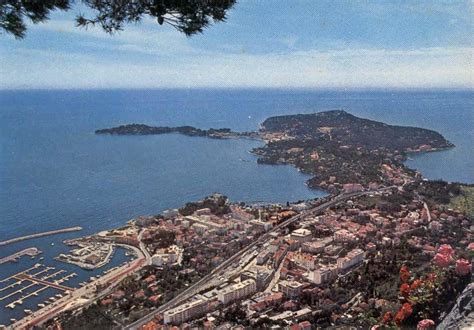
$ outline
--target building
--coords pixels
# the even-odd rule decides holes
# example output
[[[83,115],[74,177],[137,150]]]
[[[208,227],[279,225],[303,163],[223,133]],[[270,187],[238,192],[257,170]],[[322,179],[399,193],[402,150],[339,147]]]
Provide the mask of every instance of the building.
[[[326,240],[320,240],[318,241],[310,242],[306,242],[302,244],[301,249],[304,252],[312,253],[314,254],[323,252],[324,248],[330,241],[329,242]]]
[[[295,240],[301,243],[311,241],[312,237],[311,231],[307,229],[302,228],[294,230],[291,234],[291,239]]]
[[[319,268],[310,273],[310,280],[311,280],[316,284],[321,285],[319,284],[324,284],[330,281],[336,277],[337,275],[337,268],[333,266],[323,266]]]
[[[365,252],[361,249],[354,249],[348,253],[345,257],[337,259],[337,268],[343,271],[344,271],[360,263],[364,260]]]
[[[343,229],[339,230],[334,233],[334,240],[337,242],[348,242],[353,241],[356,239],[355,235],[351,233],[347,230],[346,229]]]
[[[289,281],[283,280],[285,281],[281,281],[278,283],[279,287],[279,291],[286,295],[287,297],[294,298],[299,297],[301,293],[304,286],[302,283],[295,281]]]
[[[248,279],[252,279],[255,280],[256,284],[256,290],[259,291],[263,290],[270,282],[271,281],[273,272],[272,272],[265,270],[260,270],[256,269],[258,270],[251,270],[241,273],[240,277],[241,281],[244,281]]]
[[[272,227],[272,224],[258,220],[252,220],[248,223],[253,227],[251,227],[252,229],[257,231],[258,232],[265,232],[269,231]]]
[[[175,245],[173,245],[167,248],[158,250],[156,254],[154,254],[151,258],[151,263],[152,265],[160,267],[164,265],[171,265],[176,263],[180,263],[180,254],[182,254],[182,249]]]
[[[345,193],[348,193],[361,191],[364,189],[362,185],[357,183],[348,183],[343,185],[343,189]]]
[[[240,300],[256,292],[256,281],[252,279],[248,279],[244,281],[231,285],[230,285],[219,291],[217,296],[219,301],[224,304],[230,303],[234,301]]]
[[[209,303],[207,299],[198,299],[191,302],[181,305],[177,307],[164,312],[164,324],[174,324],[178,325],[188,320],[202,316],[207,313],[208,309]]]
[[[440,222],[436,221],[431,221],[433,222],[430,222],[428,226],[429,228],[430,229],[435,231],[439,231],[441,230],[443,226]]]
[[[91,254],[84,259],[85,263],[92,265],[96,265],[102,261],[102,258],[99,256],[95,254]]]
[[[162,214],[165,219],[171,219],[176,217],[180,214],[179,213],[178,209],[167,209],[169,210],[165,210]]]
[[[140,227],[145,227],[149,226],[155,222],[157,220],[153,217],[139,216],[141,217],[136,218],[135,220],[135,224]]]
[[[270,250],[268,249],[266,249],[262,251],[257,255],[257,261],[256,259],[257,265],[260,265],[265,264],[272,254]]]
[[[191,227],[199,233],[203,233],[207,231],[208,230],[214,230],[218,235],[222,235],[226,233],[227,231],[227,227],[225,224],[219,223],[212,221],[210,216],[206,215],[203,215],[199,216],[186,216],[184,219],[188,221],[193,225]],[[206,209],[201,209],[204,210]]]
[[[269,318],[274,321],[286,320],[290,320],[298,322],[300,320],[307,318],[311,316],[312,310],[307,307],[294,312],[292,311],[286,311],[276,315]]]
[[[317,257],[313,255],[305,253],[294,253],[293,256],[293,261],[301,267],[306,269],[307,270],[313,270],[316,268],[317,262]]]

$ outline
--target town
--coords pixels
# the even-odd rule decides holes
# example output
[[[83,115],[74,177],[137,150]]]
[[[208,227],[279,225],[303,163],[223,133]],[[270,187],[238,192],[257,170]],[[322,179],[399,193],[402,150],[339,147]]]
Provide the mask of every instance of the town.
[[[331,325],[358,324],[365,326],[389,312],[395,314],[400,305],[398,286],[398,274],[402,266],[406,266],[420,274],[430,269],[440,243],[449,244],[454,247],[462,260],[469,260],[473,249],[470,220],[459,211],[434,206],[416,191],[430,182],[420,181],[404,188],[392,187],[376,190],[344,192],[351,198],[331,198],[295,204],[255,206],[229,202],[225,196],[216,194],[196,203],[190,203],[178,210],[169,210],[156,217],[139,217],[124,227],[97,236],[98,241],[111,240],[138,247],[147,256],[147,265],[121,281],[114,290],[78,315],[65,314],[53,321],[66,327],[76,326],[92,315],[107,315],[93,321],[110,327],[127,325],[132,329],[166,329],[176,326],[183,328],[190,327],[232,329],[242,327],[282,326],[294,329],[310,329],[312,325],[326,326]],[[460,279],[459,289],[469,282],[469,274]],[[435,310],[432,317],[441,311]]]
[[[408,152],[422,152],[453,147],[437,132],[415,128],[394,126],[355,117],[343,111],[329,111],[316,114],[270,117],[256,134],[266,142],[266,146],[252,150],[262,163],[289,163],[314,176],[307,182],[310,187],[321,187],[332,194],[325,197],[283,204],[232,202],[224,195],[214,194],[196,202],[189,202],[180,208],[167,210],[157,215],[136,217],[122,227],[64,242],[75,247],[69,254],[60,254],[57,259],[87,269],[100,268],[108,262],[117,247],[125,248],[134,259],[56,301],[53,309],[36,311],[16,323],[12,327],[106,328],[151,329],[192,328],[225,329],[280,327],[295,329],[347,325],[368,328],[375,326],[401,326],[416,327],[419,322],[440,323],[471,280],[471,262],[473,257],[472,230],[471,186],[424,179],[422,174],[403,165]],[[137,132],[134,125],[132,134],[163,134],[170,130],[160,128]],[[124,126],[116,134],[129,134],[129,126]],[[405,140],[403,133],[413,137]],[[208,134],[197,131],[199,136]]]

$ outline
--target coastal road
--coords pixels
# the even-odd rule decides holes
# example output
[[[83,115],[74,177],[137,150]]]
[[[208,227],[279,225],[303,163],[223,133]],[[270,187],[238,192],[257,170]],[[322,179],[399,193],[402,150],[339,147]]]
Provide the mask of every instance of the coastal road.
[[[142,241],[142,237],[145,231],[145,229],[142,229],[139,234],[138,237],[139,245],[140,249],[144,255],[145,256],[147,265],[150,265],[151,263],[151,256],[147,248],[145,243]]]
[[[260,244],[262,244],[270,238],[271,238],[271,234],[299,220],[304,217],[318,213],[341,202],[346,201],[352,198],[359,197],[363,195],[386,191],[395,187],[387,187],[375,190],[339,194],[332,197],[326,202],[309,210],[303,212],[293,217],[286,220],[274,227],[268,232],[259,237],[259,238],[232,256],[214,269],[210,273],[166,303],[162,305],[152,312],[148,314],[126,327],[126,329],[137,329],[141,326],[150,321],[158,314],[176,306],[190,298],[202,290],[202,286],[211,280],[215,276],[230,266],[250,250]]]

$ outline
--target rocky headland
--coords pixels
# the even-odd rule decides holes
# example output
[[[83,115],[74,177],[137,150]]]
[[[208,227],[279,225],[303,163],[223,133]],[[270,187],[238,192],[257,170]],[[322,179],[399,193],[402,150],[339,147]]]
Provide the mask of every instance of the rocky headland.
[[[403,163],[409,153],[436,151],[455,146],[440,134],[432,130],[414,127],[396,126],[357,117],[343,110],[333,110],[319,113],[278,116],[267,118],[257,132],[235,132],[228,128],[202,130],[191,126],[169,127],[155,127],[142,124],[130,124],[112,128],[96,130],[96,134],[128,135],[148,135],[178,133],[186,135],[221,139],[244,137],[257,138],[265,141],[265,145],[251,151],[259,157],[257,162],[265,164],[291,164],[300,170],[313,176],[307,183],[311,187],[334,192],[345,189],[356,189],[383,184],[401,184],[418,173],[405,167]]]

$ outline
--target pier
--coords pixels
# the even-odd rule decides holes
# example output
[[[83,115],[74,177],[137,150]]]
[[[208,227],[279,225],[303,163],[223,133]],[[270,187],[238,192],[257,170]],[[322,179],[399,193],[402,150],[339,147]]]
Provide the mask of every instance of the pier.
[[[0,246],[2,246],[14,243],[21,241],[40,237],[58,234],[63,233],[78,231],[82,230],[82,227],[76,226],[77,227],[72,227],[55,230],[38,233],[19,237],[3,241],[0,241]]]
[[[41,253],[42,252],[38,249],[34,247],[31,247],[15,253],[9,256],[2,258],[0,258],[0,264],[2,264],[11,261],[16,261],[16,260],[24,255],[32,256],[32,257],[37,255]]]
[[[36,265],[24,271],[20,272],[0,281],[1,284],[11,282],[0,289],[0,302],[7,301],[9,302],[4,306],[11,309],[15,308],[19,305],[21,305],[31,297],[39,296],[40,293],[50,288],[58,290],[67,293],[72,292],[76,289],[62,284],[77,275],[74,273],[66,274],[66,270],[57,270],[53,267],[48,267],[41,264],[36,264]],[[53,297],[49,297],[51,300]]]
[[[48,287],[50,287],[64,291],[72,291],[75,289],[70,287],[69,287],[59,284],[58,285],[59,281],[55,281],[53,282],[47,281],[44,279],[39,279],[24,273],[21,273],[13,277],[19,280],[26,280],[31,282],[35,284],[39,284]],[[47,278],[52,277],[54,277],[64,272],[65,271],[59,271],[57,272],[52,274],[48,276],[47,277]]]

